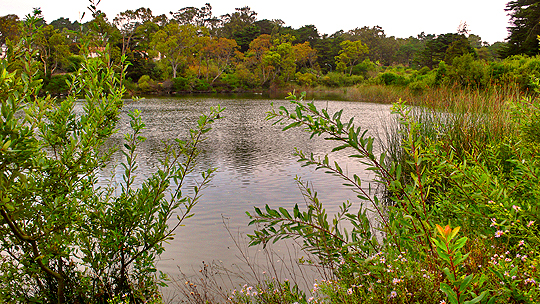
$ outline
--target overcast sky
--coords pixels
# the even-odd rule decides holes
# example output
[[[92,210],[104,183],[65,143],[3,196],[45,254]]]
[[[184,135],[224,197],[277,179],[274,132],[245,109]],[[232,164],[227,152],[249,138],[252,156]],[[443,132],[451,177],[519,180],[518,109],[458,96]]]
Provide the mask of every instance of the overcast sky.
[[[388,36],[405,37],[415,36],[423,31],[428,34],[439,34],[455,32],[461,21],[466,22],[471,33],[478,35],[485,41],[492,43],[504,40],[507,36],[507,29],[509,18],[504,10],[506,3],[510,0],[449,0],[445,1],[429,0],[333,0],[329,1],[321,0],[310,1],[298,0],[226,0],[212,1],[206,0],[176,1],[154,0],[102,0],[98,7],[112,20],[118,13],[129,9],[134,10],[141,7],[150,8],[155,15],[166,14],[188,6],[201,7],[208,2],[212,5],[214,17],[233,12],[238,7],[248,6],[257,13],[257,19],[282,19],[286,26],[296,28],[310,24],[315,25],[321,34],[331,34],[339,30],[349,30],[358,27],[380,25]],[[61,17],[69,18],[72,22],[79,19],[80,15],[87,10],[89,0],[0,0],[0,15],[16,14],[21,18],[32,11],[33,7],[41,7],[46,21],[50,22]]]

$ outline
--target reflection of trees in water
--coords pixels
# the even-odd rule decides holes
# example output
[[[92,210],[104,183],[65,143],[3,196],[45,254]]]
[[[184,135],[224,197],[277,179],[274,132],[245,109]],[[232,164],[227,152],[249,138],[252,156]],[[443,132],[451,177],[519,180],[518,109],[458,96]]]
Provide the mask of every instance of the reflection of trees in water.
[[[318,155],[323,155],[329,152],[335,143],[316,136],[310,140],[308,134],[297,127],[282,133],[280,125],[273,126],[271,122],[265,120],[266,113],[270,108],[270,101],[262,100],[230,99],[226,100],[206,99],[150,99],[135,103],[127,103],[124,109],[118,127],[119,131],[107,143],[105,149],[114,146],[119,148],[123,147],[123,135],[130,130],[126,112],[136,108],[141,111],[141,116],[147,127],[142,134],[148,139],[138,148],[139,177],[141,181],[149,172],[153,172],[158,165],[165,146],[162,141],[172,142],[174,138],[186,139],[189,135],[189,128],[195,127],[199,114],[218,104],[226,108],[222,118],[215,123],[208,139],[201,146],[200,168],[217,167],[221,170],[236,172],[244,177],[266,168],[273,170],[295,159],[292,155],[294,148]],[[359,122],[377,119],[373,109],[357,104],[352,104],[353,108],[358,106]],[[123,158],[119,151],[113,155],[112,163],[118,164]],[[288,101],[274,101],[276,106],[287,105]],[[116,173],[117,178],[121,177],[121,168],[118,167]],[[105,173],[111,170],[112,164],[105,169]],[[338,107],[351,106],[350,104],[338,105]],[[331,156],[338,158],[340,154]]]

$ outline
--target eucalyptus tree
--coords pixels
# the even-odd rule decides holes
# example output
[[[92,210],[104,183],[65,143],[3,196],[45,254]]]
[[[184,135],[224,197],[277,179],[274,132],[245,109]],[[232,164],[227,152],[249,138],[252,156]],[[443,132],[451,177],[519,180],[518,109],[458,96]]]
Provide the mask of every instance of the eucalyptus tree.
[[[177,78],[177,72],[180,66],[187,64],[187,59],[194,54],[194,49],[200,42],[199,37],[205,33],[205,29],[200,27],[189,24],[180,25],[174,22],[171,22],[153,36],[151,43],[153,49],[156,57],[160,58],[168,63],[172,70],[172,77]]]
[[[120,32],[122,36],[122,54],[126,54],[127,49],[131,47],[130,44],[131,40],[136,33],[137,28],[146,22],[153,21],[154,17],[151,10],[147,8],[142,7],[134,11],[127,10],[118,14],[113,20],[113,24],[117,27]]]

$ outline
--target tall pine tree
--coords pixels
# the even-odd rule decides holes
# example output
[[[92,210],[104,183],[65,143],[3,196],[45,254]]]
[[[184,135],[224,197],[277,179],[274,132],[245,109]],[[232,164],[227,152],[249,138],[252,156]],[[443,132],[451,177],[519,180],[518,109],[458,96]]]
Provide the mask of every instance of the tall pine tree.
[[[510,26],[508,27],[509,35],[507,39],[507,46],[503,51],[504,57],[519,54],[536,55],[540,53],[539,47],[538,36],[540,33],[540,0],[515,0],[507,3],[505,10],[509,12],[510,20]]]

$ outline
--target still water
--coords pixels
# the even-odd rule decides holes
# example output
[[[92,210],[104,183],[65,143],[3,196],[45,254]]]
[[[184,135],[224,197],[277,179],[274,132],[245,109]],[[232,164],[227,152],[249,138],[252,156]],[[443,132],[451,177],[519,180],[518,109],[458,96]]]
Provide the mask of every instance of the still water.
[[[217,171],[211,183],[194,209],[195,216],[184,222],[185,226],[178,229],[173,240],[166,244],[166,250],[157,264],[158,269],[175,278],[182,272],[188,275],[196,273],[202,262],[220,261],[225,267],[242,262],[238,260],[241,255],[229,233],[241,236],[252,232],[253,228],[247,226],[249,219],[244,212],[253,210],[254,206],[284,207],[290,210],[297,202],[301,207],[305,204],[294,178],[298,176],[312,184],[329,213],[337,212],[341,204],[348,200],[354,203],[354,210],[360,209],[360,203],[353,193],[344,187],[340,179],[310,167],[302,167],[293,155],[294,148],[321,156],[330,152],[336,143],[319,137],[309,139],[309,134],[298,128],[281,131],[282,127],[265,120],[267,111],[271,110],[271,102],[276,107],[283,105],[291,109],[287,100],[271,100],[253,96],[249,98],[188,97],[174,98],[149,98],[138,101],[126,101],[121,116],[118,133],[111,138],[109,144],[121,146],[124,133],[129,131],[128,112],[137,109],[141,111],[141,116],[147,127],[142,134],[147,138],[138,151],[139,171],[138,175],[139,181],[155,170],[163,145],[161,141],[185,137],[189,128],[194,127],[200,113],[207,112],[210,107],[220,105],[226,108],[221,119],[217,120],[202,147],[200,168],[215,167]],[[319,100],[314,103],[319,107],[326,107],[331,113],[344,108],[343,120],[347,122],[351,115],[355,117],[356,125],[369,130],[368,134],[375,135],[390,116],[389,105],[343,101]],[[331,159],[339,162],[342,168],[348,172],[358,174],[366,182],[372,178],[357,161],[347,158],[346,150],[330,154]],[[118,153],[115,157],[116,163],[121,159]],[[228,223],[229,231],[224,227],[224,222]],[[286,250],[278,246],[275,251]]]

